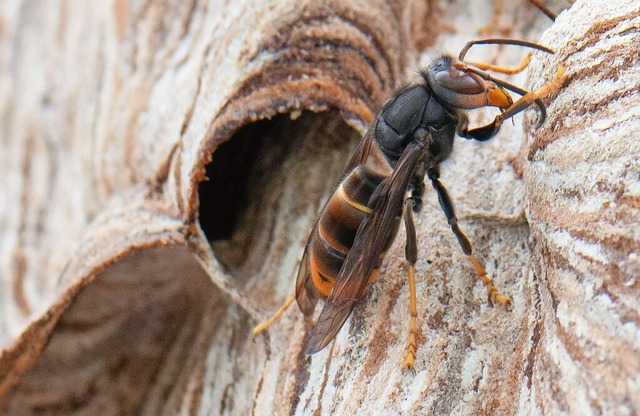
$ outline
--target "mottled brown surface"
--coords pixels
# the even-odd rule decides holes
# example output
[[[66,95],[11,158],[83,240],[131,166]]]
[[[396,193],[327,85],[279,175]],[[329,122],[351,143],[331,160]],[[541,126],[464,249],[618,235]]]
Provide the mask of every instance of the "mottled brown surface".
[[[530,165],[525,177],[527,189],[527,216],[531,225],[532,272],[537,282],[540,324],[538,345],[535,349],[531,388],[538,399],[535,404],[546,413],[593,414],[637,414],[640,410],[640,281],[640,208],[637,202],[640,198],[640,94],[640,8],[638,4],[621,7],[617,4],[601,2],[596,21],[589,21],[594,9],[589,7],[576,8],[573,15],[574,23],[564,16],[558,19],[557,26],[542,38],[558,52],[555,57],[537,63],[537,70],[546,75],[557,62],[567,68],[565,85],[553,101],[548,122],[532,142],[529,153]],[[570,28],[576,37],[567,43],[556,37]]]
[[[455,201],[461,224],[499,287],[514,300],[511,312],[487,305],[486,294],[448,228],[432,192],[426,192],[423,212],[417,219],[420,258],[417,265],[420,336],[415,375],[400,373],[408,326],[408,291],[403,261],[403,230],[389,254],[383,273],[332,344],[311,358],[302,352],[310,324],[294,307],[268,332],[253,340],[250,328],[277,308],[293,289],[296,266],[309,229],[358,140],[384,100],[405,81],[414,79],[417,60],[424,64],[441,52],[456,53],[464,42],[482,33],[537,40],[552,23],[525,2],[505,2],[500,14],[492,16],[493,2],[377,1],[289,1],[267,2],[166,1],[89,3],[6,0],[0,4],[0,388],[0,413],[5,414],[505,414],[634,414],[639,412],[640,322],[638,283],[639,215],[638,8],[633,0],[578,2],[541,39],[559,52],[553,58],[535,54],[529,79],[536,88],[551,79],[558,64],[568,67],[563,89],[547,99],[549,119],[539,130],[529,126],[530,145],[522,131],[522,118],[505,125],[500,135],[487,144],[458,140],[453,160],[444,166],[443,179]],[[515,66],[523,55],[518,48],[490,47],[475,51],[471,58]],[[489,119],[486,113],[470,116],[473,125]],[[536,113],[529,112],[524,125],[534,126]]]

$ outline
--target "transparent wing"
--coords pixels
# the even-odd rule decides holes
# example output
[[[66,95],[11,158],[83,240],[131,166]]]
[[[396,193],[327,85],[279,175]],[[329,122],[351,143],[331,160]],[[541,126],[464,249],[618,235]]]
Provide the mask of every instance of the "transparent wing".
[[[314,310],[320,295],[313,281],[309,255],[310,246],[315,235],[317,235],[316,229],[318,222],[313,227],[306,245],[298,272],[296,283],[296,299],[300,309],[305,315],[310,315]],[[346,176],[356,167],[362,163],[367,159],[373,138],[370,129],[359,144],[352,156],[343,174],[342,179]],[[321,212],[320,216],[324,215],[326,205]]]
[[[414,141],[408,145],[398,162],[392,174],[379,185],[374,196],[373,206],[371,214],[363,221],[358,230],[354,242],[336,279],[335,284],[311,333],[311,337],[307,346],[307,353],[312,354],[322,349],[332,340],[343,325],[361,296],[369,277],[375,268],[389,238],[396,232],[398,219],[401,214],[406,190],[415,170],[417,164],[424,152],[424,144]]]

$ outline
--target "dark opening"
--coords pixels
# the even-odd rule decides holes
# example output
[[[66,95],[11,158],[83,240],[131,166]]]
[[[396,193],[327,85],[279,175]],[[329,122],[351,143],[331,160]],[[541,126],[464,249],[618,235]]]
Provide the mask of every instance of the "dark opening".
[[[291,234],[290,229],[298,217],[316,215],[323,200],[335,186],[359,138],[359,134],[350,128],[334,113],[305,113],[293,120],[289,114],[278,115],[269,120],[262,120],[245,126],[216,150],[212,156],[212,161],[206,168],[207,179],[199,185],[200,208],[199,213],[200,225],[211,245],[215,255],[222,265],[234,274],[248,278],[258,270],[269,253],[287,246],[290,241],[276,241],[283,235]]]
[[[240,215],[245,209],[251,198],[248,186],[251,171],[256,164],[257,159],[263,148],[273,136],[272,131],[279,121],[261,120],[244,127],[233,137],[218,148],[213,154],[212,161],[206,168],[206,175],[208,179],[199,184],[200,210],[200,224],[209,241],[225,240],[231,237]]]

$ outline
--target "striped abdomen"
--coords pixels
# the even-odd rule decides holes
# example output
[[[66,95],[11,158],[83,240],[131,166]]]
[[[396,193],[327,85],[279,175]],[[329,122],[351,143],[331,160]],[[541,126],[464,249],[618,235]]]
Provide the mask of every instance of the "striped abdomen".
[[[377,158],[370,154],[369,162],[364,165],[359,165],[350,172],[340,184],[324,208],[317,224],[310,237],[308,248],[309,263],[311,275],[315,286],[321,296],[325,298],[329,295],[346,257],[353,244],[357,231],[361,223],[369,214],[371,210],[367,205],[375,189],[392,170],[386,161],[380,166],[381,158]],[[394,232],[385,245],[380,257],[381,262],[396,233]],[[372,282],[380,265],[377,264],[373,273],[369,276],[368,285]],[[371,150],[374,154],[381,151],[375,144]]]

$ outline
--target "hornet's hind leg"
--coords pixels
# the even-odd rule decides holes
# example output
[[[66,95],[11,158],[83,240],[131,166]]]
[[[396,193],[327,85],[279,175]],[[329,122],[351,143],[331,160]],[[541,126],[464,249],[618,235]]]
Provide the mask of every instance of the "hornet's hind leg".
[[[298,270],[298,277],[296,286],[296,290],[273,315],[253,328],[252,333],[254,337],[256,336],[275,323],[297,298],[299,307],[304,314],[307,315],[313,311],[317,297],[315,296],[309,296],[308,290],[306,290],[305,285],[309,285],[313,286],[308,265],[307,251],[305,251]]]
[[[295,299],[295,294],[292,294],[278,310],[268,319],[255,326],[252,331],[254,337],[261,333],[263,331],[268,328],[279,319],[281,315],[285,312]]]

